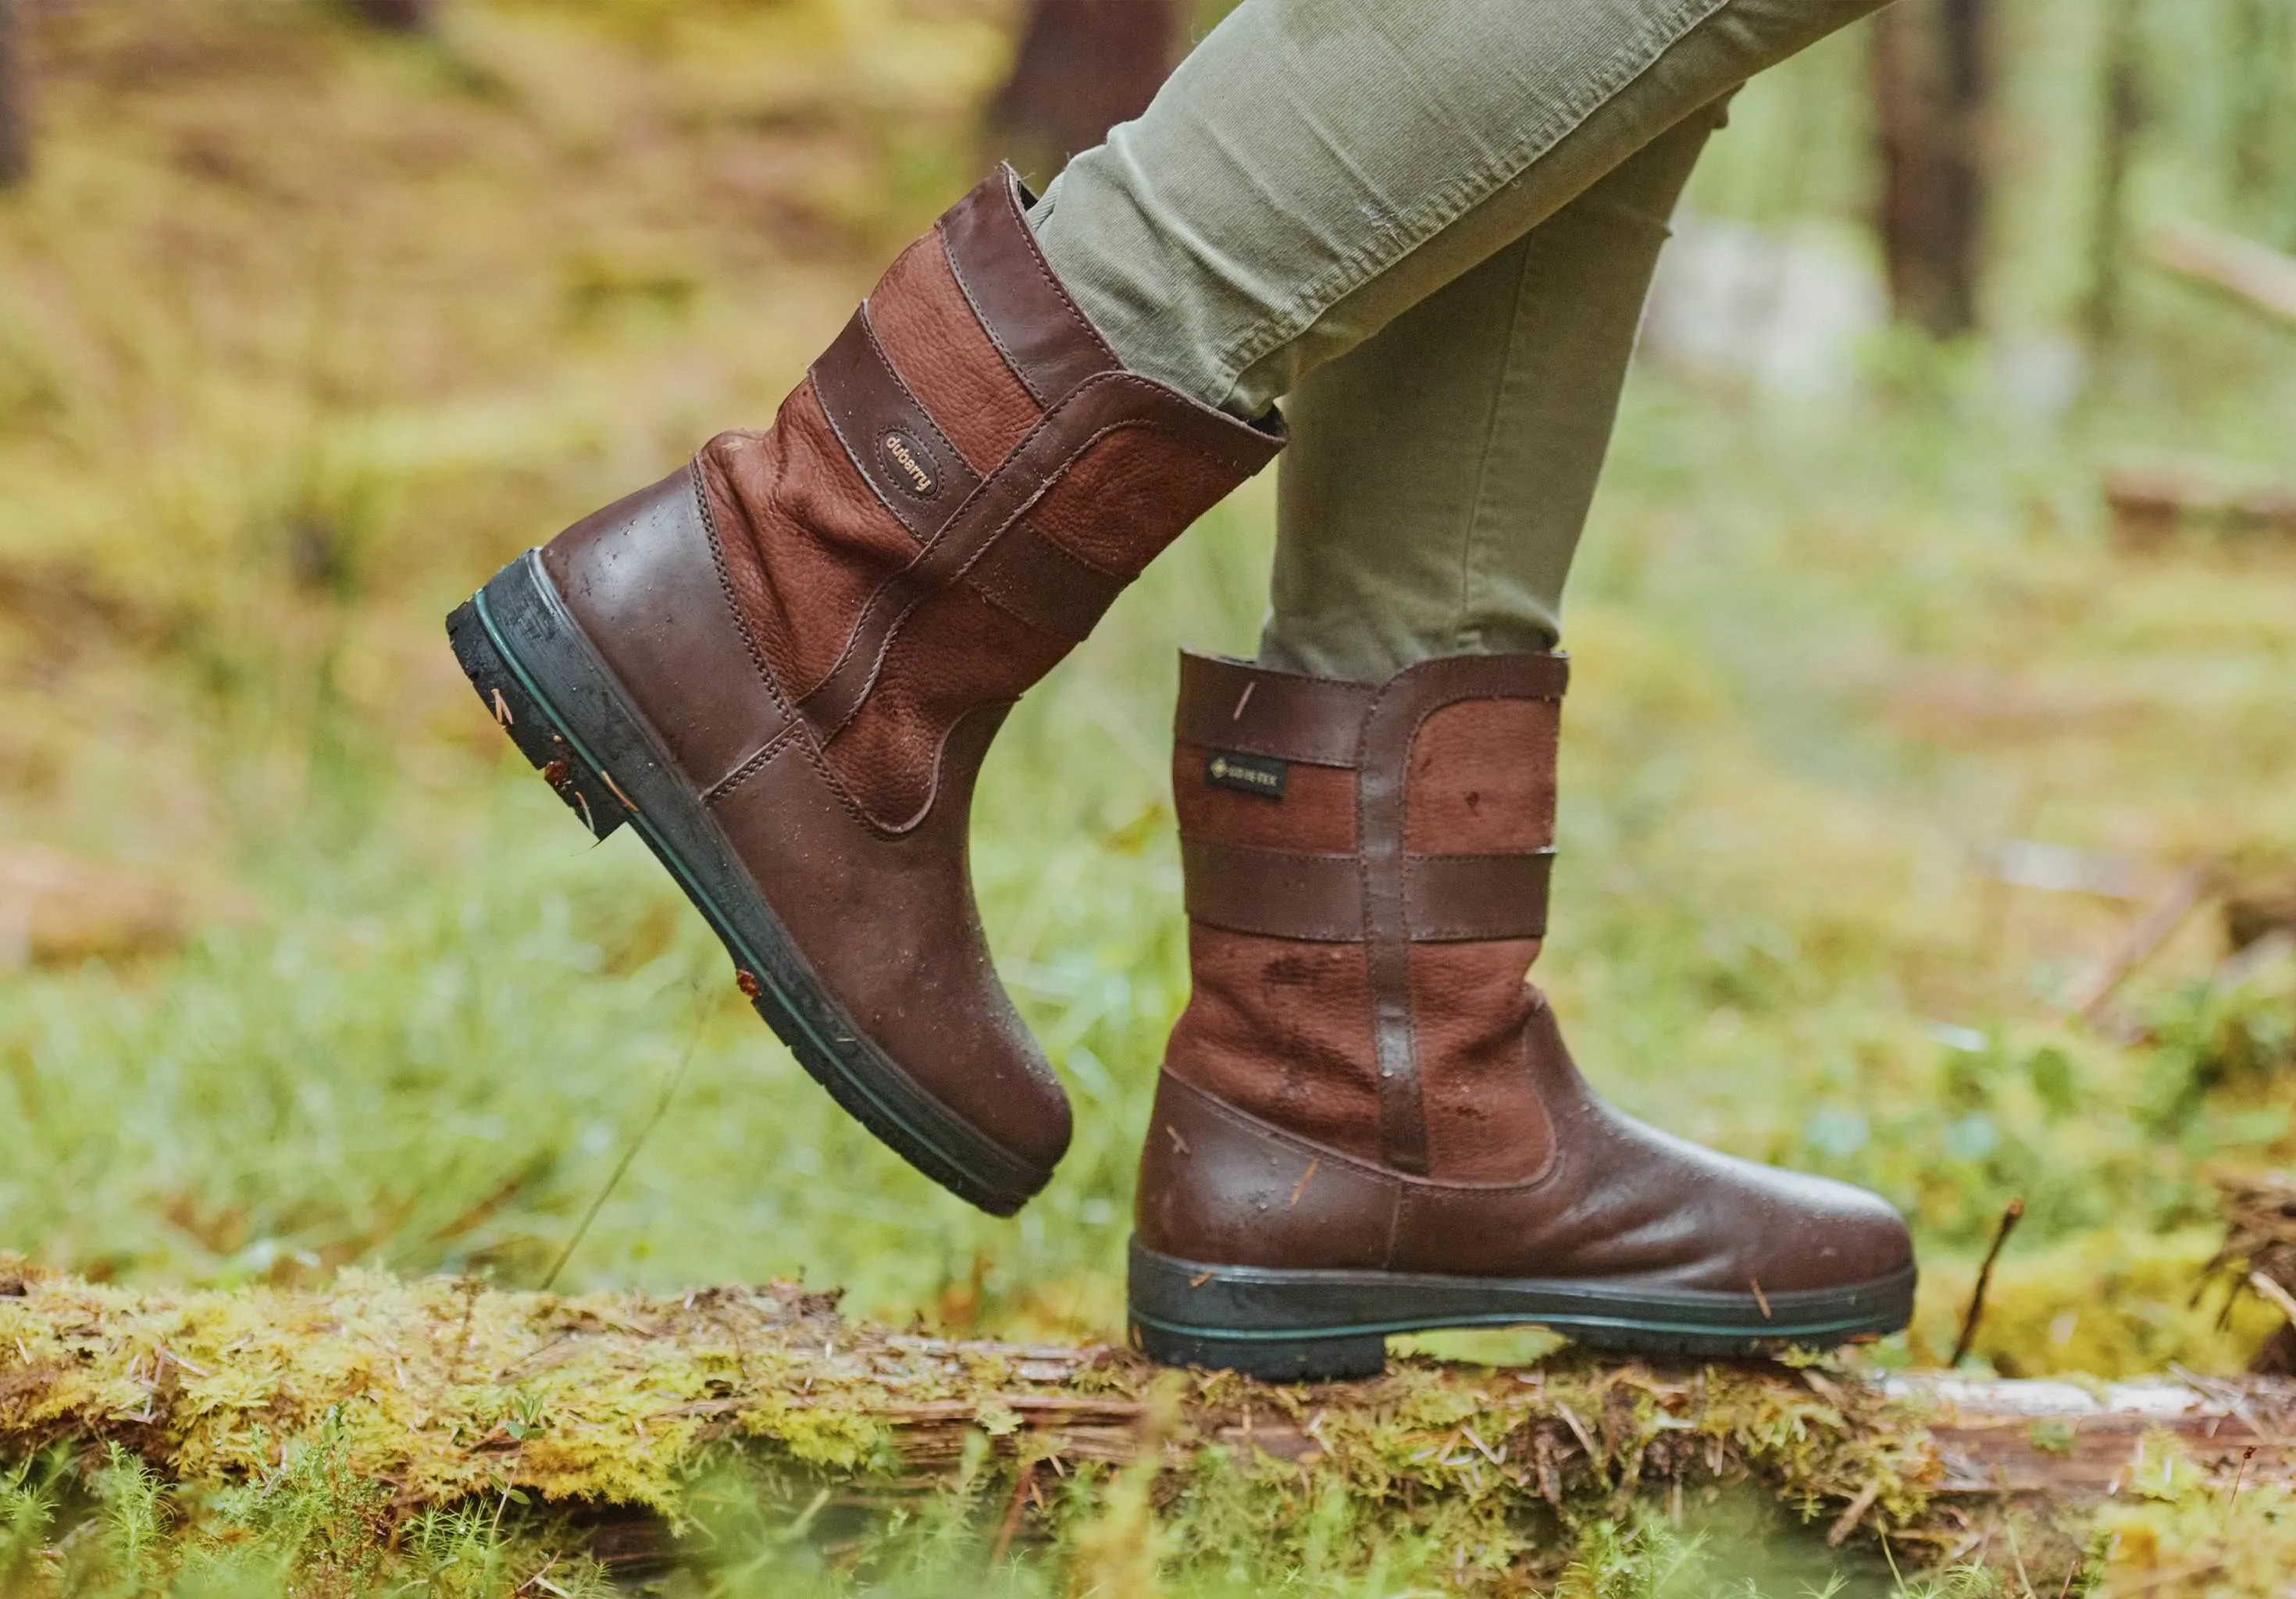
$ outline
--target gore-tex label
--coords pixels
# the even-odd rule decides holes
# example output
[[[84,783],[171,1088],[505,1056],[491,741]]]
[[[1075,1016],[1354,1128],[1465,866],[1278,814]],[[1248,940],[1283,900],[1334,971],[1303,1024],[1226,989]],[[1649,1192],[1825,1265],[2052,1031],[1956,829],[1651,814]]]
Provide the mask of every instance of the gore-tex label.
[[[1209,755],[1205,775],[1210,783],[1242,792],[1279,800],[1283,795],[1289,764],[1282,759],[1217,750]]]

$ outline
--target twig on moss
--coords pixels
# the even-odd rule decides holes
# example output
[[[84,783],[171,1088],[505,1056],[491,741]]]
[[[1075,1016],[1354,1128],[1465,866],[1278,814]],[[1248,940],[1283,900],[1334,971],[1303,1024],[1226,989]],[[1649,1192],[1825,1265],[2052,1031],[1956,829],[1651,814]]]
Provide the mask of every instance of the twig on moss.
[[[2005,1210],[1991,1244],[1980,1267],[1948,1367],[1958,1367],[1971,1352],[1981,1324],[1993,1272],[2005,1244],[2025,1211],[2021,1197],[2013,1199]]]

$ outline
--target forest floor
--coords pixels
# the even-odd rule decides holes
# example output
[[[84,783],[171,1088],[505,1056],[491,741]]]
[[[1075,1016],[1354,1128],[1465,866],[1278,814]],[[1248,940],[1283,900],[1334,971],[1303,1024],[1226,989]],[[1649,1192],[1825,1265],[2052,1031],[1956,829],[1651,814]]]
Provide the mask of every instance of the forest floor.
[[[998,0],[471,1],[437,42],[382,39],[305,0],[198,0],[155,28],[141,7],[53,7],[40,27],[42,169],[0,218],[0,1249],[117,1292],[328,1292],[345,1272],[661,1296],[782,1278],[843,1292],[849,1313],[944,1335],[1068,1344],[1118,1340],[1132,1166],[1163,1033],[1186,993],[1165,743],[1176,646],[1248,650],[1264,603],[1273,483],[1251,484],[1166,557],[1013,719],[983,779],[975,867],[1000,965],[1078,1104],[1079,1136],[1054,1185],[1014,1222],[992,1222],[931,1187],[842,1118],[755,1022],[714,944],[628,836],[593,848],[489,726],[442,644],[442,615],[505,558],[674,463],[719,426],[761,423],[890,251],[977,173],[976,111],[1008,48]],[[2197,528],[2142,551],[2114,542],[2098,487],[2112,464],[2185,455],[2282,470],[2296,417],[2296,339],[2164,280],[2136,282],[2124,343],[2069,406],[2036,395],[1999,351],[1873,340],[1849,390],[1816,398],[1644,366],[1571,599],[1557,932],[1538,969],[1601,1087],[1679,1135],[1875,1186],[1914,1218],[1925,1277],[1914,1331],[1857,1357],[1866,1375],[1942,1361],[2001,1212],[2023,1200],[1972,1365],[2004,1375],[2238,1372],[2279,1324],[2269,1305],[2201,1282],[2222,1232],[2210,1174],[2296,1160],[2296,955],[2269,937],[2233,960],[2227,903],[2296,871],[2296,543]],[[1231,1521],[1087,1517],[1017,1539],[946,1509],[896,1513],[873,1534],[728,1467],[689,1480],[729,1557],[683,1570],[712,1590],[974,1592],[989,1550],[1012,1593],[1054,1592],[1119,1544],[1188,1591],[1440,1592],[1454,1555],[1357,1496],[1253,1554]],[[327,1521],[324,1449],[268,1510],[192,1486],[162,1449],[0,1468],[0,1559],[124,1592],[256,1583],[255,1567],[181,1559],[243,1524],[283,1586],[358,1520]],[[1878,1545],[1825,1541],[1724,1496],[1704,1536],[1628,1514],[1548,1529],[1474,1578],[1634,1595],[1845,1581],[1891,1592]],[[582,1566],[500,1500],[392,1531],[382,1566],[339,1562],[339,1580],[541,1592]],[[2230,1554],[2288,1514],[2284,1499],[2179,1480],[2163,1530],[2111,1555],[2145,1593],[2257,1593]],[[1724,210],[1824,61],[1743,97],[1693,199]],[[2186,882],[2194,911],[2085,1018],[2067,997]],[[1554,1341],[1532,1332],[1423,1340],[1425,1356],[1530,1371]]]

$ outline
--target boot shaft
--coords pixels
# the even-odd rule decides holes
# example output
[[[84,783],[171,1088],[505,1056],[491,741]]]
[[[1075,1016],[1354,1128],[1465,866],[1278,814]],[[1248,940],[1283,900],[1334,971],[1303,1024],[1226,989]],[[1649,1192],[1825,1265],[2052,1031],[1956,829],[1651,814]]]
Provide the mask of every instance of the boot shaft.
[[[812,735],[829,767],[875,825],[896,831],[916,825],[934,801],[942,743],[968,709],[1019,695],[1085,636],[1114,597],[1169,541],[1275,454],[1281,424],[1254,428],[1123,368],[1046,266],[1025,218],[1026,193],[1007,168],[980,184],[897,259],[765,431],[724,433],[702,450],[696,465],[726,586],[754,655]]]
[[[1177,1078],[1291,1133],[1388,1170],[1454,1182],[1518,1182],[1538,1171],[1554,1143],[1547,1114],[1522,1063],[1522,1032],[1536,998],[1524,980],[1542,941],[1553,855],[1556,752],[1568,660],[1557,654],[1431,660],[1379,685],[1315,679],[1196,655],[1184,659],[1173,775],[1186,884],[1194,992],[1172,1038],[1166,1068]]]

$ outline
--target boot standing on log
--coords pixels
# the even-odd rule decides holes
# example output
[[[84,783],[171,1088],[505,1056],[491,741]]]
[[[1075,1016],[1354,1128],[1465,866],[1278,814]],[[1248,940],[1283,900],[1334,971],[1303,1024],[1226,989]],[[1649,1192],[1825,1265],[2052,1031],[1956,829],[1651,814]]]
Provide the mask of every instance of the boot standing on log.
[[[1644,1128],[1603,1104],[1576,1071],[1545,997],[1523,980],[1546,937],[1564,656],[1523,653],[1436,657],[1376,685],[1311,677],[1196,656],[1185,657],[1174,759],[1195,991],[1172,1037],[1144,1152],[1129,1279],[1134,1337],[1160,1361],[1233,1366],[1269,1380],[1360,1376],[1382,1368],[1386,1333],[1474,1324],[1540,1324],[1602,1349],[1721,1357],[1895,1332],[1910,1316],[1915,1270],[1905,1225],[1889,1205],[1862,1190],[1718,1156]]]
[[[1004,709],[1085,635],[1124,582],[1283,442],[1277,401],[1298,439],[1282,473],[1274,607],[1257,664],[1189,663],[1178,771],[1196,972],[1145,1153],[1134,1272],[1134,1323],[1152,1353],[1286,1375],[1369,1369],[1398,1327],[1546,1320],[1590,1340],[1716,1352],[1875,1333],[1903,1324],[1913,1280],[1902,1223],[1874,1197],[1697,1152],[1607,1111],[1578,1078],[1525,972],[1545,929],[1562,586],[1592,496],[1666,217],[1729,94],[1747,78],[1874,9],[1879,0],[1242,1],[1135,119],[1075,160],[1039,201],[994,175],[898,260],[766,432],[723,434],[685,469],[513,562],[449,621],[481,700],[596,833],[631,822],[725,939],[744,989],[807,1068],[881,1138],[964,1198],[1004,1214],[1042,1186],[1068,1142],[1068,1106],[993,974],[966,877],[972,780]]]

